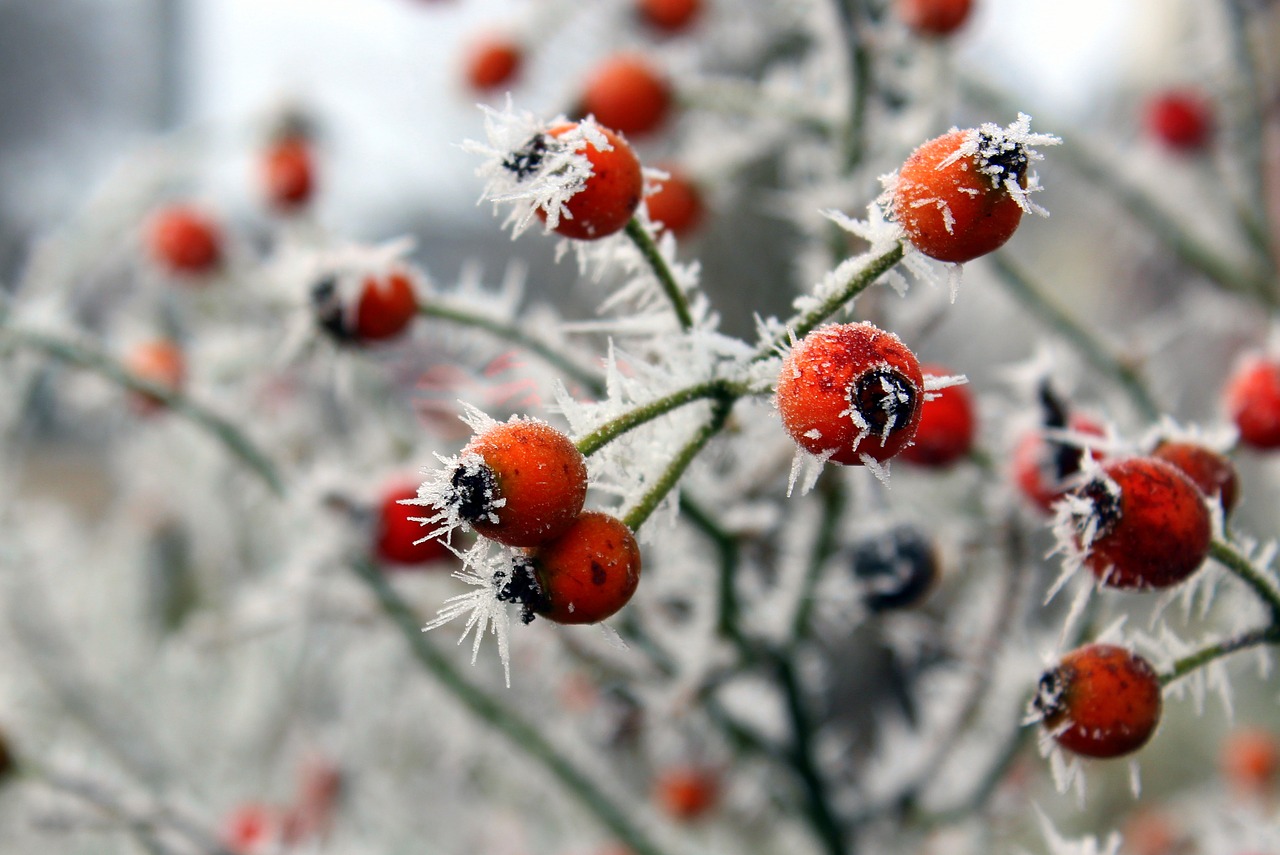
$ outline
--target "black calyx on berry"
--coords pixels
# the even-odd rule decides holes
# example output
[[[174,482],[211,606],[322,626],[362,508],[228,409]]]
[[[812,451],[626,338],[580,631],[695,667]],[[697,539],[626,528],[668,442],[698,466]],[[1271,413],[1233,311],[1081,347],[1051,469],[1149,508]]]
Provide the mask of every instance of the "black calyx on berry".
[[[1080,471],[1085,451],[1078,446],[1047,436],[1045,442],[1051,453],[1047,462],[1051,483],[1060,484]],[[1069,414],[1066,404],[1047,381],[1040,384],[1038,390],[1038,397],[1042,412],[1042,423],[1048,431],[1059,431],[1066,430],[1069,424]]]
[[[920,403],[916,388],[906,376],[891,368],[879,368],[864,373],[855,380],[850,396],[850,403],[866,424],[866,428],[871,434],[886,437],[910,424]]]
[[[1031,701],[1031,710],[1037,720],[1045,721],[1058,719],[1065,711],[1064,697],[1067,689],[1068,677],[1061,667],[1056,667],[1047,671],[1040,677],[1035,694]]]
[[[450,480],[451,489],[447,504],[456,509],[460,518],[470,523],[486,520],[497,523],[496,512],[501,505],[499,488],[494,471],[476,454],[472,458],[465,457],[454,470]]]
[[[319,326],[337,341],[344,342],[350,341],[352,337],[346,319],[346,311],[341,298],[337,278],[330,276],[326,276],[315,283],[311,290],[311,303],[313,314]]]
[[[861,583],[863,600],[871,611],[877,612],[908,607],[920,601],[929,590],[938,574],[938,563],[933,543],[920,531],[912,525],[900,525],[854,544],[852,552],[852,567],[856,578]]]
[[[518,180],[525,180],[538,171],[548,149],[548,137],[544,134],[537,134],[531,138],[520,148],[510,154],[502,163],[503,167],[514,174]]]
[[[1076,490],[1076,495],[1086,500],[1091,507],[1086,511],[1082,509],[1076,513],[1076,530],[1083,535],[1088,534],[1090,541],[1113,531],[1122,518],[1122,511],[1120,490],[1117,484],[1108,478],[1099,476],[1091,479]]]
[[[549,608],[549,602],[538,581],[534,564],[529,558],[524,556],[513,559],[510,571],[498,571],[493,575],[499,601],[521,606],[521,622],[527,625],[535,619],[537,613],[545,611]]]
[[[1025,146],[1001,136],[995,136],[979,130],[977,159],[983,164],[983,171],[992,177],[994,183],[998,185],[1003,183],[1004,178],[1012,178],[1018,185],[1023,185],[1030,160]]]

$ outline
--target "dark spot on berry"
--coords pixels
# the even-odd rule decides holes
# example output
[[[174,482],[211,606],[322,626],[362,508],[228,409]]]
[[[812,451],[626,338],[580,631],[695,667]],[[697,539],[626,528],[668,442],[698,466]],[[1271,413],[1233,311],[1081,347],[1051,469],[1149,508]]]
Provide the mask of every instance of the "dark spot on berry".
[[[1095,538],[1110,533],[1122,518],[1121,497],[1113,484],[1102,478],[1095,478],[1085,484],[1077,491],[1079,495],[1089,500],[1093,509],[1086,515],[1077,520],[1078,528],[1082,533],[1092,519],[1097,521]]]
[[[867,372],[857,378],[851,391],[850,402],[867,424],[871,433],[878,435],[895,432],[909,424],[920,402],[915,385],[905,376],[893,369],[882,368]]]
[[[452,493],[451,504],[456,507],[461,518],[472,523],[491,514],[495,509],[494,505],[499,493],[496,478],[491,468],[483,463],[474,466],[463,463],[455,469],[451,479]]]
[[[607,573],[605,567],[594,561],[591,564],[591,580],[594,585],[599,586],[604,585],[607,580]]]
[[[1024,182],[1029,160],[1026,149],[1023,145],[1007,139],[998,139],[986,133],[980,132],[978,136],[978,157],[989,165],[999,167],[1006,176],[1010,176],[1021,186]]]
[[[1085,451],[1079,446],[1051,438],[1046,438],[1045,443],[1048,450],[1048,457],[1046,470],[1051,483],[1057,484],[1066,480],[1080,471]],[[1047,381],[1039,384],[1038,397],[1042,412],[1042,423],[1047,430],[1065,430],[1070,422],[1067,406]]]
[[[876,612],[909,606],[919,601],[930,588],[937,575],[937,559],[932,544],[926,536],[913,526],[901,525],[855,544],[852,551],[852,567],[855,575],[862,584],[864,601],[871,610]]]
[[[494,581],[498,599],[503,602],[521,605],[521,622],[526,625],[533,621],[537,612],[546,611],[550,606],[549,600],[539,585],[533,563],[526,558],[514,558],[509,576],[503,571],[494,572]]]
[[[1043,721],[1050,722],[1061,717],[1066,712],[1065,705],[1065,696],[1068,684],[1067,674],[1060,668],[1054,668],[1044,673],[1039,680],[1036,693],[1032,700],[1032,707]]]
[[[513,152],[502,162],[502,166],[513,173],[518,180],[525,180],[535,173],[540,168],[548,147],[548,140],[545,134],[536,134],[519,149]]]
[[[312,287],[310,297],[314,316],[319,326],[336,340],[343,342],[349,341],[352,337],[344,318],[345,313],[338,290],[338,283],[335,277],[328,276],[316,282]]]

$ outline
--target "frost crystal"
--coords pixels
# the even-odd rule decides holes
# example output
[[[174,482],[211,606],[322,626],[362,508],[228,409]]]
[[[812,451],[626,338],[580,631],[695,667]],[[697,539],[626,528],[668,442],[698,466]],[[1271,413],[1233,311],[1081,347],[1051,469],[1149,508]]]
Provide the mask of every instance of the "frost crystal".
[[[453,572],[452,576],[474,587],[472,591],[448,598],[436,617],[423,627],[424,632],[432,630],[465,615],[467,622],[457,644],[461,644],[472,634],[472,665],[476,662],[483,638],[487,630],[495,636],[507,686],[510,687],[509,614],[501,592],[513,565],[509,550],[494,548],[492,541],[481,539],[475,546],[463,553],[455,552],[463,561],[463,570]]]
[[[977,164],[978,171],[990,178],[993,187],[1003,186],[1024,212],[1048,217],[1048,212],[1030,200],[1030,195],[1042,189],[1034,172],[1027,174],[1029,165],[1044,158],[1033,146],[1049,146],[1061,144],[1062,140],[1054,135],[1030,132],[1031,117],[1019,112],[1017,120],[1004,128],[989,122],[967,132],[960,146],[949,156],[938,164],[938,169],[944,169],[962,158],[973,158]]]

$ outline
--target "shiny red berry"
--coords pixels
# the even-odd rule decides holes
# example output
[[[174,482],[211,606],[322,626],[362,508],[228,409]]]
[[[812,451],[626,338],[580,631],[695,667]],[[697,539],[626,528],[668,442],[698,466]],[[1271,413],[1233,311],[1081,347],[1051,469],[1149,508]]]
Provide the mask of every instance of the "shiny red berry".
[[[812,454],[846,465],[863,463],[864,456],[880,463],[900,452],[914,438],[921,416],[924,380],[916,357],[896,336],[865,322],[825,326],[811,333],[794,346],[784,360],[777,383],[777,403],[786,430],[799,445]]]
[[[1158,724],[1162,705],[1161,690],[1158,675],[1146,660],[1122,647],[1106,644],[1090,644],[1075,650],[1065,656],[1058,665],[1042,675],[1033,705],[1043,725],[1063,748],[1088,757],[1111,758],[1133,753],[1146,744]]]
[[[1044,429],[1036,429],[1024,435],[1016,446],[1012,455],[1011,474],[1020,491],[1041,511],[1048,513],[1053,504],[1074,486],[1085,452],[1094,460],[1104,459],[1102,451],[1046,434],[1050,431],[1063,431],[1063,427],[1049,423]],[[1101,424],[1087,416],[1072,413],[1068,418],[1070,432],[1083,439],[1090,437],[1104,438],[1106,434]]]
[[[287,213],[303,207],[311,200],[314,189],[314,168],[311,143],[305,137],[289,136],[274,142],[263,154],[261,164],[261,180],[267,202],[276,210]]]
[[[921,418],[912,444],[903,450],[901,457],[908,462],[927,467],[946,467],[967,456],[972,448],[976,430],[976,417],[974,404],[967,385],[962,384],[945,388],[927,395],[922,405]],[[925,376],[949,376],[952,372],[940,365],[924,365],[921,370]]]
[[[623,138],[607,128],[600,128],[610,148],[601,150],[588,140],[584,142],[586,156],[591,165],[593,174],[587,179],[584,186],[566,202],[569,216],[561,215],[554,231],[566,237],[584,240],[595,240],[611,235],[624,228],[640,203],[643,192],[643,176],[639,160]],[[552,137],[561,137],[576,125],[560,125],[547,132]],[[536,214],[545,221],[547,215],[540,207]]]
[[[667,178],[653,181],[655,189],[645,197],[650,219],[661,224],[662,228],[671,231],[677,238],[682,238],[695,230],[702,220],[704,209],[701,193],[696,185],[680,169],[665,164],[660,167],[669,174]]]
[[[181,275],[195,275],[211,273],[219,267],[222,259],[222,234],[215,222],[201,211],[186,205],[172,205],[156,212],[150,219],[147,230],[147,240],[152,258],[161,267],[171,273]]]
[[[451,553],[440,541],[434,539],[418,542],[430,531],[412,517],[422,517],[422,508],[418,506],[401,504],[402,500],[417,498],[417,483],[404,482],[392,485],[384,491],[379,502],[374,530],[374,552],[380,560],[397,565],[419,565],[447,558]]]
[[[1071,515],[1085,566],[1106,586],[1125,589],[1166,588],[1184,581],[1202,565],[1207,556],[1211,538],[1211,521],[1204,496],[1191,480],[1178,469],[1162,460],[1148,457],[1113,460],[1103,464],[1100,471],[1072,492]]]
[[[186,362],[182,349],[170,339],[158,339],[139,344],[130,351],[125,361],[125,368],[132,375],[167,390],[175,392],[182,390],[186,376]],[[159,396],[135,390],[130,397],[134,409],[142,415],[152,414],[166,404]]]
[[[657,129],[665,122],[673,103],[673,95],[670,83],[648,60],[636,55],[626,54],[607,59],[588,76],[581,103],[583,112],[592,115],[599,123],[620,133],[637,137]]]
[[[653,791],[654,800],[669,816],[682,821],[693,821],[703,817],[716,808],[720,797],[720,785],[719,776],[711,770],[695,766],[677,766],[663,770],[655,780]]]
[[[417,313],[418,305],[412,282],[406,273],[392,272],[382,277],[370,276],[365,279],[356,305],[353,326],[353,337],[362,341],[380,341],[398,336],[408,328]]]
[[[1169,90],[1155,97],[1148,106],[1146,119],[1149,132],[1166,147],[1174,151],[1185,153],[1201,150],[1207,146],[1213,134],[1213,116],[1210,104],[1201,93],[1188,89]]]
[[[703,0],[637,0],[636,9],[642,21],[658,30],[668,34],[684,30],[694,22],[701,12]]]
[[[1160,443],[1151,455],[1172,464],[1184,473],[1200,490],[1208,498],[1217,500],[1225,513],[1230,513],[1238,499],[1239,488],[1237,470],[1230,459],[1202,445],[1189,442],[1167,440]]]
[[[465,74],[467,82],[474,91],[485,92],[513,85],[520,74],[523,61],[523,47],[510,37],[494,35],[478,41],[471,46],[465,61]]]
[[[1265,450],[1280,448],[1280,360],[1253,353],[1242,360],[1228,379],[1224,395],[1224,402],[1227,413],[1238,429],[1241,443],[1254,449]]]
[[[898,0],[897,11],[900,18],[916,33],[927,36],[946,36],[957,30],[965,24],[969,17],[973,6],[973,0]]]

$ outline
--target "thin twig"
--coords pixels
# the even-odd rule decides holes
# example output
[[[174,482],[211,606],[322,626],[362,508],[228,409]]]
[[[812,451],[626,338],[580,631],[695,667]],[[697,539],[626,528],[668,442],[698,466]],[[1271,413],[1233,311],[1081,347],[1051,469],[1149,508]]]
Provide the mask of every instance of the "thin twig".
[[[693,326],[693,320],[686,297],[675,280],[673,273],[658,249],[652,237],[638,219],[632,217],[625,227],[626,234],[640,251],[651,268],[670,302],[683,330],[690,330]]]
[[[747,392],[747,387],[725,380],[713,380],[702,382],[676,391],[646,404],[641,405],[606,423],[577,441],[576,445],[582,454],[589,457],[605,445],[622,435],[667,413],[693,402],[705,399],[734,400]]]
[[[659,478],[632,508],[622,517],[622,521],[633,530],[638,529],[644,523],[670,491],[674,488],[687,468],[710,440],[723,428],[736,397],[721,398],[714,403],[711,416],[675,455]]]
[[[1171,671],[1160,675],[1160,685],[1165,686],[1201,668],[1215,660],[1235,652],[1264,644],[1280,644],[1280,625],[1271,625],[1246,632],[1226,640],[1209,645],[1174,662]]]
[[[1280,593],[1262,570],[1257,568],[1230,543],[1215,539],[1210,545],[1209,555],[1223,566],[1250,586],[1270,610],[1273,624],[1280,626]]]

